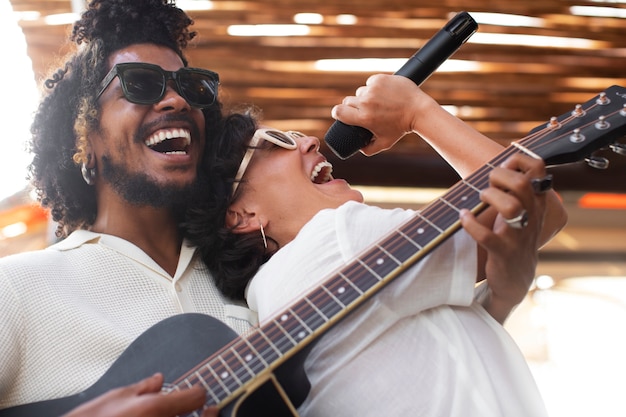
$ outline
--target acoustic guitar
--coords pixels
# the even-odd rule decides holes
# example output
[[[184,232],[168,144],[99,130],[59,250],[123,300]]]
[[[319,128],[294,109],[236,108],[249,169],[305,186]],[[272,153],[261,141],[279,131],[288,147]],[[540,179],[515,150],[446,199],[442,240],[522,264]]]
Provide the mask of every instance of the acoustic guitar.
[[[608,147],[620,154],[626,154],[626,146],[617,142],[626,132],[626,88],[612,86],[582,105],[533,129],[527,137],[513,143],[500,154],[468,177],[455,184],[444,194],[348,264],[270,320],[240,336],[218,320],[202,314],[182,314],[167,319],[150,328],[133,342],[98,381],[85,391],[72,396],[13,407],[0,411],[0,417],[33,416],[59,416],[113,388],[134,383],[157,372],[163,373],[166,381],[163,388],[165,393],[200,385],[206,389],[208,405],[218,405],[223,417],[297,416],[296,409],[308,394],[309,386],[302,364],[313,343],[331,327],[413,264],[424,257],[460,228],[459,211],[465,208],[477,214],[487,207],[479,198],[479,192],[488,186],[489,172],[512,154],[522,153],[543,159],[548,167],[584,160],[597,150]],[[604,165],[591,157],[588,161],[597,166]],[[201,416],[199,410],[188,416]]]

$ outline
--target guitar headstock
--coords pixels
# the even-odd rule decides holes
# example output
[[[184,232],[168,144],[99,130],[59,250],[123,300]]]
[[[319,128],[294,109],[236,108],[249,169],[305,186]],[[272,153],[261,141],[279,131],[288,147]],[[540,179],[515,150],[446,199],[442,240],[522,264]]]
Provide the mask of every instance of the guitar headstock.
[[[518,143],[540,156],[548,166],[567,164],[587,159],[593,152],[611,145],[614,150],[619,153],[626,153],[626,146],[614,143],[626,134],[626,89],[615,84],[582,105],[577,105],[573,110],[558,117],[554,117],[547,123],[533,129],[529,135]]]

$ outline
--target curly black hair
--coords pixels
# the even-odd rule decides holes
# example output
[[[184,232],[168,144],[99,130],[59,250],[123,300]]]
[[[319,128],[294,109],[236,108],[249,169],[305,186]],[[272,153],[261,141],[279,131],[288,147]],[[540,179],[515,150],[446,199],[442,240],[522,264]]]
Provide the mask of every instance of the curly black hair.
[[[177,52],[186,67],[188,63],[183,51],[196,34],[189,30],[192,20],[184,11],[176,7],[173,1],[163,0],[93,0],[74,27],[69,40],[75,44],[75,51],[65,58],[65,63],[44,84],[48,92],[40,104],[33,121],[29,149],[35,155],[29,167],[29,176],[42,206],[50,209],[53,220],[58,222],[57,236],[62,237],[77,229],[87,227],[96,220],[96,199],[95,190],[83,181],[80,171],[80,164],[85,161],[86,136],[97,129],[99,124],[98,106],[95,97],[100,83],[108,70],[106,61],[112,53],[133,44],[150,43],[167,47]],[[205,116],[212,124],[221,121],[221,104],[217,102],[211,108],[204,110]],[[216,129],[207,129],[207,142],[214,133]]]
[[[257,232],[246,234],[233,233],[233,229],[225,224],[227,209],[245,189],[246,185],[243,181],[233,197],[232,188],[236,173],[258,124],[261,110],[251,107],[244,111],[231,113],[224,118],[218,136],[211,143],[207,143],[202,175],[209,184],[206,188],[211,191],[205,193],[188,211],[188,217],[184,224],[186,236],[190,242],[196,246],[201,257],[209,269],[218,288],[229,298],[243,300],[246,285],[258,270],[278,249],[278,244],[268,236],[266,249],[262,235]]]

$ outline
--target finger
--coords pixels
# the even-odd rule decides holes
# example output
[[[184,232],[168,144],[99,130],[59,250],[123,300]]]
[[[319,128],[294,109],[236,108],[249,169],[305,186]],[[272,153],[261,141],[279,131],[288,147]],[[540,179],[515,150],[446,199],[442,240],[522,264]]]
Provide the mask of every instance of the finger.
[[[140,381],[135,384],[129,386],[137,395],[141,395],[146,393],[150,393],[159,392],[163,384],[164,379],[162,373],[157,373]]]
[[[491,229],[487,228],[477,220],[473,213],[466,209],[462,209],[459,213],[461,224],[468,234],[480,245],[484,247],[488,247],[491,240],[492,233]]]
[[[342,105],[357,108],[358,106],[358,98],[355,96],[346,96],[342,101]]]
[[[541,177],[545,176],[545,163],[540,159],[535,158],[522,154],[514,154],[505,160],[500,166],[504,168],[529,174],[530,177]]]
[[[498,188],[491,187],[481,191],[480,195],[481,201],[485,202],[495,209],[503,218],[508,219],[514,218],[520,215],[525,208],[525,206],[517,196],[507,191],[502,190]]]

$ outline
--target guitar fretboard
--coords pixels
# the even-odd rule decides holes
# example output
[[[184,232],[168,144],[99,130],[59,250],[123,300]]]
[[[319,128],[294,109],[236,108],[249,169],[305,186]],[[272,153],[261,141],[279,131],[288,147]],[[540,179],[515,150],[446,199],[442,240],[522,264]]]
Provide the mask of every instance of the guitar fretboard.
[[[264,372],[271,371],[333,325],[415,262],[422,258],[460,228],[459,213],[463,208],[478,213],[487,207],[479,198],[480,191],[488,187],[490,171],[514,153],[526,153],[533,156],[564,164],[564,159],[581,160],[575,152],[583,153],[597,143],[575,143],[586,132],[605,138],[606,143],[624,132],[626,110],[621,102],[612,104],[606,93],[588,102],[588,107],[562,116],[537,129],[525,138],[514,143],[477,171],[455,185],[444,194],[332,276],[328,278],[277,316],[237,339],[179,380],[174,389],[200,384],[205,387],[208,397],[207,405],[218,404],[238,393],[244,385]],[[599,125],[597,116],[589,117],[588,113],[604,111],[603,106],[612,108],[612,112],[603,114]],[[560,141],[579,148],[567,154],[562,153]],[[623,93],[620,87],[615,86],[607,90],[610,95]],[[609,126],[614,132],[604,126],[612,117],[616,120],[615,126]],[[561,127],[570,124],[574,126],[565,130]]]

